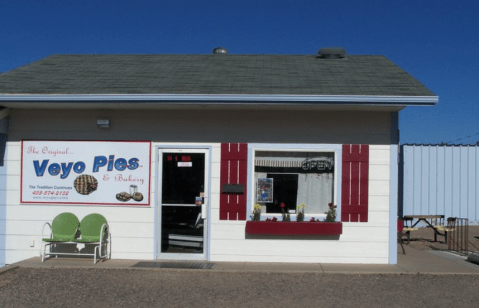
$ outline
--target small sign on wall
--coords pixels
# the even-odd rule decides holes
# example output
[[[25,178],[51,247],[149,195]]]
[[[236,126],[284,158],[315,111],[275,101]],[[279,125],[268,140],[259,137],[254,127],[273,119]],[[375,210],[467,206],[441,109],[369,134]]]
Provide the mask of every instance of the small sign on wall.
[[[22,141],[21,194],[21,203],[28,203],[113,205],[150,206],[150,179],[151,143],[147,141],[118,142],[114,141]]]

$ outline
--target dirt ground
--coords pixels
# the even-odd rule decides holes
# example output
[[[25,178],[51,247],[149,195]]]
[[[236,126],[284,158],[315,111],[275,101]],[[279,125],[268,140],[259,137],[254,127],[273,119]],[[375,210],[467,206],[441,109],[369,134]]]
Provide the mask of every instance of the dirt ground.
[[[475,307],[479,300],[479,275],[468,275],[384,274],[362,275],[299,273],[228,273],[201,271],[175,271],[100,269],[61,269],[17,268],[0,274],[0,307],[64,307],[79,306],[102,307],[268,307],[349,307],[415,307],[420,306],[443,307]],[[448,249],[443,237],[438,237],[438,242],[433,242],[433,231],[428,228],[422,228],[411,233],[411,246],[420,249]],[[469,251],[479,251],[479,226],[469,226]]]
[[[445,242],[444,236],[437,236],[437,242],[434,242],[434,231],[430,228],[419,228],[415,231],[411,231],[410,237],[411,239],[410,245],[416,249],[425,250],[448,250],[448,246]],[[479,252],[479,225],[469,226],[468,235],[468,250],[474,252]],[[406,238],[404,236],[404,241]]]
[[[268,307],[395,307],[415,307],[419,306],[442,307],[476,307],[479,297],[479,275],[397,275],[359,275],[300,273],[285,274],[277,273],[230,273],[194,271],[119,270],[111,269],[45,269],[17,268],[0,274],[0,307],[67,307],[78,306],[101,307]]]

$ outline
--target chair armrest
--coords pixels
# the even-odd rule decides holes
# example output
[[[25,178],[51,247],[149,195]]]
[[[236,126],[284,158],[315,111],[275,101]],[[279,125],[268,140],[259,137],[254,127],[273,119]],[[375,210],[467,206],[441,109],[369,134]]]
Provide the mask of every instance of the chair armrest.
[[[100,235],[100,243],[104,241],[104,236],[103,232],[105,226],[106,227],[105,230],[107,230],[108,234],[110,234],[109,225],[106,223],[105,223],[101,226]]]
[[[47,226],[47,224],[50,229],[50,240],[53,236],[52,232],[52,228],[51,226],[47,221],[43,226],[40,238],[40,255],[42,258],[42,262],[43,260],[42,249],[43,243],[42,245],[43,239],[45,237],[43,237],[45,226]]]
[[[42,241],[44,237],[43,236],[45,228],[45,226],[49,225],[48,226],[50,229],[50,237],[49,237],[50,239],[53,238],[52,229],[51,225],[49,224],[51,223],[46,222],[43,226],[41,235],[41,239]]]

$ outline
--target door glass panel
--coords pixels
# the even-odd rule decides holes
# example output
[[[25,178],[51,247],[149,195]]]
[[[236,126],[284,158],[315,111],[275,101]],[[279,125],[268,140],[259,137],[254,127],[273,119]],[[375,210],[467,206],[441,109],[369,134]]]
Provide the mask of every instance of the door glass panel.
[[[162,201],[163,204],[195,204],[195,198],[200,196],[200,193],[204,192],[205,160],[205,153],[163,153],[163,162]]]
[[[201,216],[201,206],[162,206],[162,238],[161,253],[184,253],[203,254],[203,242],[204,222]]]
[[[205,191],[205,153],[165,152],[162,153],[162,178],[161,235],[161,253],[182,254],[195,254],[202,255],[204,252],[203,248],[204,242],[204,221],[201,217],[202,211],[201,203],[204,201],[202,198]]]

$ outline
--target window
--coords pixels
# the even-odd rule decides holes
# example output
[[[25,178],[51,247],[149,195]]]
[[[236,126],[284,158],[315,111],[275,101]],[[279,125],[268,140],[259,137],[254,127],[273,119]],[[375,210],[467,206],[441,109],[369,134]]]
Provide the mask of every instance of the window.
[[[311,216],[322,217],[329,208],[328,203],[334,203],[334,170],[335,164],[334,159],[335,155],[334,151],[276,151],[256,150],[254,162],[254,180],[255,190],[254,203],[259,203],[262,207],[262,214],[280,214],[282,211],[281,204],[284,203],[284,209],[291,214],[296,214],[297,205],[305,204],[305,214]]]

